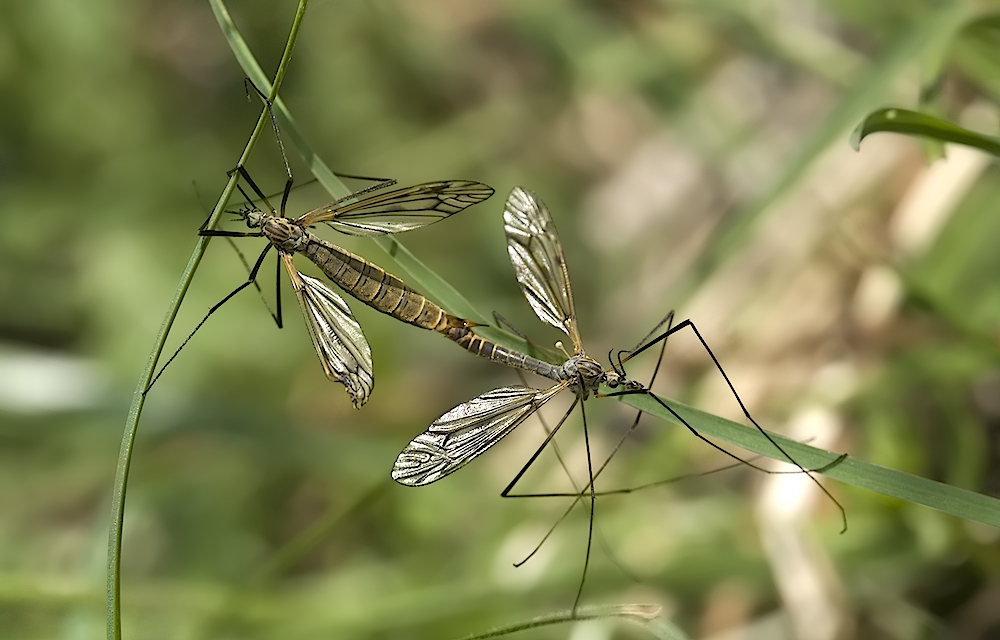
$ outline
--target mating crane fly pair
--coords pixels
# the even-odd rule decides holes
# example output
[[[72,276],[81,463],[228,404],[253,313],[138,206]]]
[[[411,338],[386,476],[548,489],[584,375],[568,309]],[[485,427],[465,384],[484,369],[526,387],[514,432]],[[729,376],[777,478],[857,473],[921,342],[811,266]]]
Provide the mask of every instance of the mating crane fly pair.
[[[541,390],[523,386],[504,386],[485,393],[446,412],[406,446],[397,458],[390,476],[402,485],[424,486],[453,473],[495,445],[563,389],[569,389],[576,395],[569,409],[503,491],[502,497],[574,497],[566,513],[585,497],[590,498],[587,552],[573,610],[579,605],[589,564],[594,528],[595,481],[638,424],[642,411],[602,465],[595,470],[583,401],[590,396],[611,397],[635,394],[648,395],[697,437],[728,456],[755,469],[767,472],[707,439],[643,384],[628,378],[623,365],[633,357],[660,343],[660,359],[668,337],[687,328],[691,329],[734,395],[744,415],[788,461],[810,477],[844,513],[836,499],[811,475],[840,462],[843,456],[822,469],[808,470],[801,466],[752,418],[721,365],[691,320],[672,326],[673,311],[632,350],[609,354],[610,370],[586,354],[581,341],[566,263],[554,224],[545,205],[530,191],[515,187],[505,204],[504,222],[509,254],[521,291],[539,318],[563,332],[570,340],[572,352],[560,366],[499,345],[476,333],[476,324],[450,314],[382,268],[313,234],[309,229],[322,223],[348,235],[371,237],[415,229],[436,222],[490,197],[494,189],[480,182],[456,180],[434,182],[368,195],[393,183],[385,181],[292,219],[284,215],[292,180],[290,170],[278,214],[242,166],[237,169],[268,210],[247,206],[235,213],[253,232],[201,229],[202,236],[263,237],[268,240],[244,283],[213,306],[155,377],[153,383],[210,316],[238,292],[256,283],[256,275],[272,247],[278,252],[278,273],[283,265],[295,291],[318,356],[328,378],[343,384],[357,409],[368,400],[374,385],[370,346],[345,301],[327,285],[296,270],[293,254],[303,254],[347,293],[375,309],[410,324],[441,333],[473,354],[551,379],[554,384]],[[588,484],[575,493],[512,494],[513,489],[579,404],[581,412],[588,467]],[[274,319],[281,326],[280,294]],[[613,391],[600,394],[602,383]],[[239,187],[249,204],[252,199]],[[665,324],[667,329],[653,336]]]

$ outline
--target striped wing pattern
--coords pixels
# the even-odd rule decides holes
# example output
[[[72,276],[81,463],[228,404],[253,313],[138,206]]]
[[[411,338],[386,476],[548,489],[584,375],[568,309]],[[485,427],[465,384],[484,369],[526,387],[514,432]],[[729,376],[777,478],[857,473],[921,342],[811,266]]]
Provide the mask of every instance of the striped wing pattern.
[[[363,406],[371,394],[374,384],[371,350],[361,328],[343,298],[320,281],[296,271],[290,261],[290,256],[286,256],[286,266],[305,318],[308,329],[326,376],[331,380],[344,384],[355,408]]]
[[[455,407],[440,417],[423,433],[414,438],[399,455],[392,470],[392,478],[401,484],[409,486],[422,486],[436,481],[457,470],[496,444],[558,392],[566,387],[566,383],[560,383],[548,389],[539,390],[518,386],[500,387]]]
[[[307,226],[322,222],[345,234],[357,236],[377,236],[407,231],[431,224],[489,198],[495,192],[492,188],[480,182],[461,180],[450,180],[424,183],[410,187],[372,195],[346,204],[339,201],[325,205],[300,217],[297,221]]]
[[[555,226],[546,207],[533,192],[516,186],[509,195],[505,206],[504,219],[509,255],[522,291],[532,308],[541,320],[558,328],[569,336],[576,353],[583,352],[576,320],[574,304],[564,256]]]

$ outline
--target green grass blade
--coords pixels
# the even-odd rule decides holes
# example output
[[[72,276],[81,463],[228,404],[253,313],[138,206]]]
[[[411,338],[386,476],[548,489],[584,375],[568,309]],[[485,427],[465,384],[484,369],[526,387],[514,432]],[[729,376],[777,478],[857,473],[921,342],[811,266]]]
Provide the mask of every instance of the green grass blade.
[[[418,259],[393,235],[373,239],[376,245],[389,255],[404,272],[400,275],[422,293],[434,300],[450,313],[481,324],[488,324],[487,316],[482,313],[444,278],[435,272]],[[283,135],[287,135],[293,146],[308,164],[312,173],[334,198],[340,198],[350,194],[350,190],[310,147],[280,96],[273,100],[274,108]],[[247,77],[263,92],[268,92],[270,83],[235,25],[230,19],[224,27],[233,52]],[[530,348],[524,340],[503,330],[493,328],[480,331],[484,336],[504,346],[524,352]]]
[[[976,148],[996,156],[1000,156],[1000,137],[986,135],[974,132],[928,114],[904,109],[892,108],[884,108],[870,113],[853,132],[850,140],[853,147],[858,150],[863,139],[871,134],[879,132],[891,132],[923,137],[944,142],[951,142]]]
[[[122,533],[126,492],[131,459],[139,422],[144,404],[146,390],[151,380],[167,337],[210,239],[206,237],[200,237],[179,282],[177,290],[164,319],[143,373],[140,377],[129,411],[119,453],[113,489],[111,518],[109,528],[106,602],[107,636],[110,640],[120,640],[122,636],[121,627],[121,586],[120,577]],[[281,83],[297,38],[308,0],[300,0],[289,37],[274,82],[276,89]],[[208,228],[212,228],[217,222],[235,188],[238,174],[234,173],[227,184],[209,219]],[[268,123],[268,114],[264,109],[239,161],[241,165],[245,163],[263,130]],[[221,0],[210,0],[217,15],[223,14],[228,17],[228,12]]]
[[[660,640],[687,640],[688,638],[681,630],[668,621],[659,618],[660,607],[653,605],[628,604],[606,606],[580,607],[574,615],[570,610],[537,617],[525,622],[499,627],[484,633],[465,636],[460,640],[488,640],[507,636],[522,631],[560,624],[612,618],[621,620],[645,629],[654,637]]]
[[[295,122],[281,97],[273,90],[270,80],[262,69],[239,30],[228,13],[217,12],[217,16],[233,53],[245,74],[255,86],[270,97],[283,135],[287,136],[309,166],[312,173],[334,198],[340,198],[350,195],[351,191],[322,161],[311,149]],[[212,0],[213,7],[217,3]]]
[[[867,462],[849,457],[822,474],[846,483],[910,502],[930,507],[949,514],[995,526],[1000,528],[1000,499]],[[660,398],[665,403],[676,411],[700,433],[738,446],[749,451],[787,462],[759,430],[693,408],[672,400]],[[839,454],[814,447],[771,433],[772,437],[802,466],[808,468],[819,468],[834,461]],[[645,395],[631,395],[622,397],[624,403],[677,424],[677,419],[653,399]]]

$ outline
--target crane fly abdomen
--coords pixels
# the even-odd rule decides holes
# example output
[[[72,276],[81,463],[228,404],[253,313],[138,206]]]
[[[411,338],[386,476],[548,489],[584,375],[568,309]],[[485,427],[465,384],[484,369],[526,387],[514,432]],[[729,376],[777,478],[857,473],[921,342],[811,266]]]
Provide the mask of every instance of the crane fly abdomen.
[[[560,368],[547,362],[535,358],[506,348],[490,341],[475,333],[466,321],[464,326],[454,326],[443,333],[450,339],[454,341],[473,354],[516,368],[528,371],[560,382]]]
[[[402,280],[363,258],[323,240],[309,232],[306,242],[299,250],[320,268],[328,278],[356,298],[379,311],[421,328],[443,332],[450,326],[450,321],[458,320],[421,294],[408,287]]]

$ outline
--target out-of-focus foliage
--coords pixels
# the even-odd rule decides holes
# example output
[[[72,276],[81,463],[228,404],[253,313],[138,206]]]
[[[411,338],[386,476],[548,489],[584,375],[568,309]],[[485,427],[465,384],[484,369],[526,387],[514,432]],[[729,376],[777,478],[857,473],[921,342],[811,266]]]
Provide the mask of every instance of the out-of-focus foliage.
[[[554,341],[521,298],[504,251],[500,212],[506,191],[520,183],[540,193],[553,212],[567,254],[584,340],[593,355],[633,345],[672,306],[698,324],[761,424],[802,440],[980,492],[1000,493],[1000,280],[997,172],[976,152],[948,147],[946,162],[926,167],[920,146],[901,136],[874,136],[855,154],[846,143],[849,128],[877,106],[919,104],[921,62],[948,47],[938,102],[942,116],[972,130],[995,133],[1000,76],[990,35],[960,27],[993,3],[747,1],[433,2],[313,2],[282,94],[312,145],[334,169],[413,182],[445,178],[483,179],[499,191],[488,203],[401,240],[482,309],[496,309],[544,345]],[[578,508],[529,563],[514,570],[565,506],[560,500],[501,500],[496,496],[541,439],[542,427],[530,423],[460,475],[416,491],[388,484],[388,469],[404,443],[449,407],[517,376],[422,332],[350,303],[373,347],[377,383],[370,403],[360,412],[323,375],[286,290],[286,330],[276,331],[261,301],[248,290],[213,317],[151,392],[138,437],[126,512],[123,583],[126,638],[386,637],[449,638],[570,606],[581,570],[587,513]],[[196,234],[259,113],[207,5],[195,1],[55,3],[50,0],[0,6],[0,217],[0,628],[11,638],[101,637],[108,500],[125,408]],[[584,602],[652,602],[696,638],[738,629],[757,637],[919,638],[943,631],[978,639],[997,633],[1000,562],[997,530],[830,484],[847,509],[851,529],[840,536],[837,510],[793,481],[742,469],[597,502],[598,537]],[[689,434],[649,418],[602,478],[605,488],[632,486],[726,463]],[[725,416],[737,409],[693,339],[671,343],[656,389]],[[225,242],[213,242],[176,325],[175,345],[212,304],[243,280],[245,271]],[[262,64],[277,62],[295,3],[234,1],[229,7]],[[610,450],[633,416],[611,401],[591,401],[587,415],[598,456]],[[249,167],[265,190],[278,190],[283,180],[275,144],[265,139]],[[544,456],[523,489],[562,490],[569,486],[554,457]],[[586,469],[578,421],[559,440],[579,483]],[[578,637],[634,637],[632,627],[589,622]],[[293,194],[293,212],[324,202],[315,184]],[[336,237],[335,241],[391,266],[369,243]],[[550,626],[521,637],[566,637],[570,629]],[[274,307],[272,269],[265,269],[264,298]],[[630,372],[652,372],[651,357]],[[253,256],[260,242],[238,243]]]

